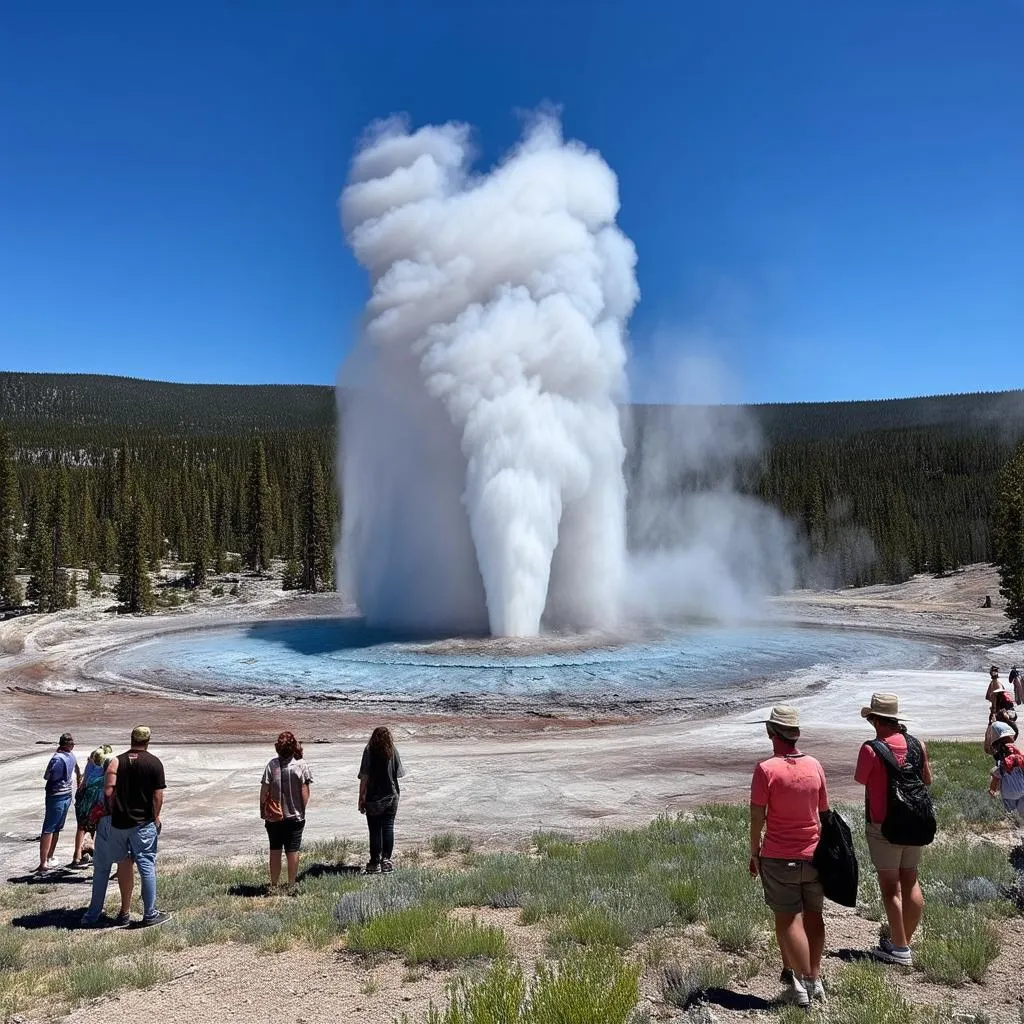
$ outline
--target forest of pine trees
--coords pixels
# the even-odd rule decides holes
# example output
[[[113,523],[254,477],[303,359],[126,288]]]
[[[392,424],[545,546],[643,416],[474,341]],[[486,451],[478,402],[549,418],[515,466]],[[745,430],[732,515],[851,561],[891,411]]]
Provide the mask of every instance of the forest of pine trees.
[[[1016,639],[1024,639],[1024,442],[1022,442],[1007,463],[1000,478],[995,515],[995,538],[996,560],[1000,574],[1001,592],[1006,601],[1006,614],[1011,622],[1011,632]]]
[[[285,563],[281,581],[287,589],[332,590],[339,504],[335,479],[334,389],[320,387],[176,385],[122,378],[0,373],[0,609],[18,607],[23,597],[44,611],[75,604],[80,573],[91,593],[99,592],[101,574],[119,574],[118,598],[123,609],[143,612],[154,603],[148,572],[165,563],[180,563],[191,588],[210,586],[209,577],[242,567],[265,574],[273,561]],[[753,423],[762,441],[728,463],[730,485],[779,509],[791,523],[802,546],[801,582],[816,585],[898,582],[919,571],[945,573],[967,563],[991,561],[1010,544],[1003,494],[1024,479],[1024,468],[1002,471],[1024,433],[1024,394],[1011,392],[875,402],[753,407],[746,409],[638,406],[626,411],[627,484],[631,483],[645,430],[667,417],[670,441],[698,428],[715,436]],[[713,486],[721,469],[704,463],[680,471],[672,486],[681,493]],[[1004,592],[1012,604],[1017,585],[1004,579]],[[24,595],[15,574],[27,579]]]
[[[119,447],[77,450],[73,459],[58,451],[34,452],[32,458],[19,457],[8,434],[0,430],[0,608],[19,606],[22,596],[14,571],[29,575],[24,597],[40,611],[55,611],[75,604],[78,570],[94,591],[101,573],[118,573],[117,597],[124,611],[147,611],[154,605],[148,573],[163,562],[190,563],[188,585],[203,588],[209,575],[237,567],[238,555],[252,571],[266,573],[273,558],[295,563],[292,586],[313,591],[333,588],[333,547],[338,508],[333,485],[333,456],[329,438],[304,432],[283,432],[256,439],[145,438]]]

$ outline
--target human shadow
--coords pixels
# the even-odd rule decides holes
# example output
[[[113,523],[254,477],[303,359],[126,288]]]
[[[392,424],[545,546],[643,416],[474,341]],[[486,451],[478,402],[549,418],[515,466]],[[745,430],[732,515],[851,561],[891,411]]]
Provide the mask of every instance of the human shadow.
[[[232,896],[251,898],[266,897],[270,892],[268,883],[258,884],[239,883],[228,888],[228,894]]]
[[[12,884],[38,885],[69,884],[81,884],[85,883],[92,884],[92,873],[53,870],[45,875],[28,874],[8,877],[7,881]]]
[[[776,1007],[776,1003],[751,994],[739,993],[723,988],[709,988],[703,992],[703,999],[724,1009],[741,1012],[746,1011],[767,1010]]]
[[[84,908],[70,909],[65,907],[46,910],[14,917],[10,922],[11,926],[29,930],[36,930],[45,928],[74,929],[79,928]]]
[[[296,881],[300,882],[307,878],[319,878],[325,876],[346,876],[361,875],[362,869],[357,865],[313,863],[298,873]]]
[[[846,963],[869,962],[874,962],[877,958],[868,950],[844,948],[839,949],[829,950],[824,954],[828,957],[841,960]]]

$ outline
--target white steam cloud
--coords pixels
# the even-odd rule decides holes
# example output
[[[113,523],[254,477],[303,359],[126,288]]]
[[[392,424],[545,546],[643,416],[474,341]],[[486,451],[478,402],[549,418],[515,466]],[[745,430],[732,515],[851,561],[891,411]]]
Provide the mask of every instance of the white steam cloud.
[[[544,625],[584,629],[614,627],[621,611],[626,569],[624,454],[617,403],[625,397],[625,324],[638,297],[633,245],[614,224],[619,206],[616,177],[598,154],[562,139],[557,120],[542,116],[530,126],[518,148],[489,174],[473,177],[467,127],[451,124],[412,132],[395,120],[376,127],[356,157],[341,202],[343,227],[356,258],[368,271],[372,289],[362,333],[342,379],[342,584],[371,622],[406,628],[488,630],[497,635],[536,635]]]

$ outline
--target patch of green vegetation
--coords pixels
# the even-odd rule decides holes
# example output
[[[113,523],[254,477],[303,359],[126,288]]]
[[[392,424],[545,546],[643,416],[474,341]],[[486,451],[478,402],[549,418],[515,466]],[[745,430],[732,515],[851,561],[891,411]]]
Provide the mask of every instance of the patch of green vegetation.
[[[469,854],[472,848],[472,841],[468,837],[456,835],[450,831],[432,836],[429,843],[433,855],[438,858],[442,858],[453,852],[457,852],[461,854]]]
[[[898,988],[892,984],[886,972],[881,966],[865,962],[852,964],[844,968],[829,988],[827,1004],[815,1015],[822,1024],[920,1024],[921,1017],[916,1007],[903,996]],[[807,1021],[807,1011],[790,1005],[780,1011],[779,1016],[783,1024],[800,1024]]]
[[[945,741],[931,741],[927,744],[933,775],[932,793],[940,829],[947,829],[960,825],[979,827],[991,827],[1001,823],[1005,816],[1001,802],[991,799],[987,794],[988,779],[993,765],[992,757],[985,753],[982,744]]]
[[[639,970],[608,950],[576,952],[554,965],[538,965],[536,974],[528,987],[521,965],[500,959],[477,981],[461,979],[453,985],[447,1008],[430,1007],[426,1018],[427,1024],[628,1024],[639,997]]]
[[[717,988],[727,988],[733,979],[733,973],[728,965],[720,961],[705,959],[684,968],[674,965],[667,966],[662,973],[662,995],[666,1002],[683,1009],[700,1000],[709,990]]]
[[[24,953],[25,937],[11,929],[4,929],[0,934],[0,974],[9,973],[20,969],[24,964]]]
[[[421,905],[383,915],[363,924],[356,924],[349,929],[347,948],[356,953],[389,952],[402,955],[410,966],[426,964],[436,967],[448,967],[460,962],[477,958],[496,958],[507,952],[507,943],[502,929],[479,924],[475,918],[468,922],[451,918],[445,908],[436,904]]]
[[[143,953],[122,963],[98,959],[90,960],[58,975],[57,992],[74,1002],[95,998],[125,988],[147,988],[170,978],[170,973],[155,958],[152,953]]]
[[[929,906],[922,925],[922,935],[915,948],[915,964],[927,980],[951,986],[961,986],[969,981],[982,982],[989,967],[999,954],[1000,944],[992,925],[980,909],[945,906],[936,903]]]

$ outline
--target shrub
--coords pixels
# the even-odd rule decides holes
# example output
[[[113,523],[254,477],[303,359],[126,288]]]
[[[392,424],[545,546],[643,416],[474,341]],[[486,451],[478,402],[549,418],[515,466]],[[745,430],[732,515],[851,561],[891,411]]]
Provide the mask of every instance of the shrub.
[[[922,930],[922,937],[915,950],[915,964],[927,980],[954,986],[964,985],[968,980],[981,983],[989,967],[999,954],[1000,944],[995,931],[979,910],[974,908],[954,908],[934,903],[929,909]]]
[[[628,1024],[639,996],[638,969],[611,952],[591,952],[575,953],[553,966],[539,965],[532,983],[527,987],[522,969],[518,963],[500,960],[476,983],[461,978],[453,987],[447,1008],[441,1009],[431,1006],[426,1019],[429,1024]]]
[[[389,880],[379,885],[368,886],[343,895],[334,909],[334,919],[343,927],[366,923],[383,915],[411,908],[421,903],[423,898],[422,888],[415,878],[400,878],[393,882]]]
[[[884,970],[878,965],[865,962],[852,964],[844,968],[830,987],[825,1020],[843,1024],[919,1024],[920,1017],[914,1006],[904,998],[899,989],[891,984]],[[779,1015],[783,1024],[798,1024],[807,1020],[807,1011],[789,1006]]]
[[[0,934],[0,974],[16,971],[24,965],[24,950],[25,938],[11,929],[5,928]]]
[[[684,969],[676,965],[667,965],[662,974],[662,993],[665,1001],[684,1010],[702,998],[709,989],[725,988],[732,982],[732,972],[726,964],[709,960],[702,960]]]
[[[437,834],[430,839],[430,845],[433,855],[438,858],[444,857],[456,850],[457,838],[453,833],[447,833]]]
[[[524,1024],[625,1024],[639,999],[639,967],[629,964],[610,951],[591,951],[570,956],[555,966],[539,965],[526,1012],[523,1017]]]
[[[429,964],[436,967],[449,966],[461,961],[481,957],[494,958],[506,953],[507,946],[504,934],[499,928],[481,925],[474,919],[469,922],[450,919],[443,907],[425,904],[380,916],[364,924],[354,924],[349,932],[348,949],[358,953],[389,952],[403,955],[408,965]]]

